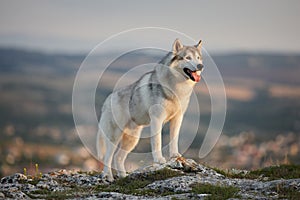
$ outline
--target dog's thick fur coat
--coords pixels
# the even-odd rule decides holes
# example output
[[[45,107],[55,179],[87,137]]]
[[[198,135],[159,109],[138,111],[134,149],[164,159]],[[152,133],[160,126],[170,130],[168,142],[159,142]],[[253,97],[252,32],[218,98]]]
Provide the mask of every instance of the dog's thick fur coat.
[[[124,163],[128,153],[132,151],[137,144],[143,127],[150,125],[152,154],[155,162],[162,163],[167,162],[162,154],[161,147],[162,143],[161,132],[163,126],[166,122],[170,122],[170,157],[179,156],[178,147],[178,142],[179,132],[184,114],[188,106],[189,102],[195,83],[200,81],[200,75],[203,69],[201,50],[201,41],[194,46],[183,46],[177,38],[173,45],[173,50],[164,57],[160,63],[158,63],[154,70],[145,74],[136,82],[124,88],[118,90],[109,95],[104,103],[99,124],[99,130],[97,136],[97,151],[99,159],[103,159],[104,167],[104,173],[109,180],[113,180],[111,164],[115,152],[114,164],[119,176],[124,177],[126,174]]]

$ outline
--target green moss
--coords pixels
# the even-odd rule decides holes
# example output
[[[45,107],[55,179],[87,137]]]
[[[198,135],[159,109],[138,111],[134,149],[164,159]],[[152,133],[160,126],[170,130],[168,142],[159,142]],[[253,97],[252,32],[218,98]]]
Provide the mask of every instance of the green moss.
[[[40,180],[40,178],[38,177],[26,176],[30,179],[28,180],[29,179],[25,180],[19,180],[18,182],[22,184],[24,184],[28,183],[32,185],[37,185],[37,184]]]
[[[273,166],[267,167],[261,169],[250,171],[247,173],[242,173],[244,172],[238,173],[234,173],[231,171],[226,172],[222,170],[215,168],[211,168],[213,169],[217,172],[229,178],[239,178],[256,179],[262,177],[268,177],[270,181],[271,180],[281,179],[281,178],[285,179],[289,179],[300,178],[300,165],[281,165],[277,166]]]
[[[284,179],[289,179],[300,178],[300,165],[281,165],[279,166],[272,166],[256,170],[250,172],[249,175],[256,176],[258,177],[262,175],[269,178],[274,180],[283,178]]]
[[[281,185],[277,185],[277,187],[272,189],[279,194],[279,199],[284,199],[295,200],[299,200],[300,198],[300,192],[295,189],[296,188],[290,187],[285,187]]]
[[[40,178],[33,178],[32,180],[28,181],[28,183],[33,185],[37,185],[37,184],[40,180]]]
[[[35,199],[63,199],[74,198],[78,196],[78,194],[83,197],[92,193],[95,191],[95,188],[91,187],[84,188],[80,187],[73,187],[73,188],[62,191],[50,191],[46,189],[42,189],[31,192],[33,193],[27,194],[30,198]]]
[[[236,194],[239,192],[239,189],[235,187],[231,186],[217,186],[209,184],[197,183],[191,185],[193,194],[194,193],[201,194],[211,194],[205,199],[217,200],[221,200],[231,198],[237,198],[240,196]]]
[[[226,171],[216,168],[211,168],[214,170],[218,173],[224,175],[225,177],[232,178],[243,178],[254,179],[258,177],[256,175],[255,177],[248,174],[251,172],[248,173],[241,172],[239,173],[234,173],[231,171]]]
[[[72,197],[74,197],[71,191],[60,191],[52,192],[46,189],[41,189],[43,190],[38,190],[33,192],[29,194],[27,194],[30,198],[35,199],[40,199],[40,198],[49,200],[52,199],[59,199],[57,200],[66,199]]]
[[[230,177],[231,173],[226,172],[223,170],[213,167],[210,169],[212,169],[218,173],[227,177]]]
[[[117,179],[115,182],[110,185],[104,185],[98,186],[98,190],[100,191],[113,192],[118,192],[126,194],[141,195],[147,195],[151,196],[158,195],[158,194],[163,196],[168,194],[173,193],[169,191],[159,191],[147,189],[141,190],[141,188],[143,188],[149,184],[155,182],[153,181],[163,180],[174,177],[181,176],[183,172],[173,170],[166,168],[160,170],[148,173],[149,174],[142,174],[138,177],[134,176],[135,177],[128,176],[124,178]]]

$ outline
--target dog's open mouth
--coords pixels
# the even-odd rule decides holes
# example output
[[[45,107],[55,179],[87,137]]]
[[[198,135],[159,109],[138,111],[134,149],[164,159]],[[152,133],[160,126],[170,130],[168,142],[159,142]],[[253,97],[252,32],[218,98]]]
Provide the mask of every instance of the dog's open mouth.
[[[200,77],[201,71],[199,70],[191,71],[190,69],[186,68],[183,69],[185,73],[189,78],[195,82],[199,82],[201,79],[201,75]]]

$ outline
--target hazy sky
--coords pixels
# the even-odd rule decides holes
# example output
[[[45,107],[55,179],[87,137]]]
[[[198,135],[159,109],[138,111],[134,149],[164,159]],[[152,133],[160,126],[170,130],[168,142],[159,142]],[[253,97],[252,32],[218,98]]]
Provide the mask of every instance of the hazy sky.
[[[9,46],[33,48],[49,51],[83,52],[91,50],[97,44],[112,35],[128,29],[148,26],[163,27],[178,30],[196,39],[199,38],[204,39],[206,50],[227,52],[240,50],[247,51],[299,52],[300,52],[300,1],[268,0],[258,0],[244,1],[238,0],[216,1],[162,1],[150,0],[118,1],[112,0],[108,1],[70,0],[0,0],[0,46]]]

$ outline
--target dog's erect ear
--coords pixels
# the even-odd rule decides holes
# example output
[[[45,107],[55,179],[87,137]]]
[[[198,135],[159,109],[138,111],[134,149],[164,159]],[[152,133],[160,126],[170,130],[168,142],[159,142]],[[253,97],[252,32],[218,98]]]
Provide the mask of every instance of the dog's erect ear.
[[[179,50],[183,48],[183,46],[178,38],[174,41],[173,48],[173,53],[176,54]]]
[[[200,40],[197,45],[194,46],[199,49],[200,50],[201,50],[202,44],[202,40]]]

